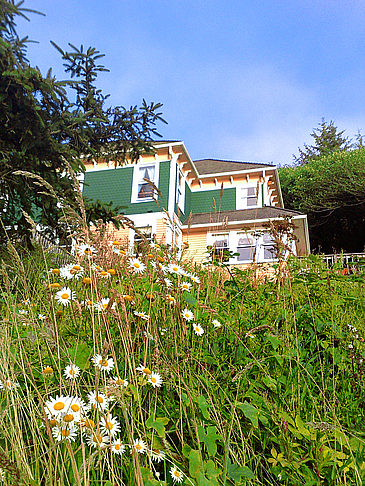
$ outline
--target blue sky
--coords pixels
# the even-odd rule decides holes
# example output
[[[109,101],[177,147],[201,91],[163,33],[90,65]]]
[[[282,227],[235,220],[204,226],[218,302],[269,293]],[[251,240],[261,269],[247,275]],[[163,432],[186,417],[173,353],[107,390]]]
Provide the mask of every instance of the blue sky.
[[[24,6],[41,11],[47,16],[30,15],[31,22],[18,21],[19,34],[27,35],[40,43],[30,45],[28,54],[31,64],[39,66],[44,73],[51,66],[59,78],[65,78],[58,53],[50,44],[51,39],[65,49],[68,43],[95,47],[105,54],[104,63],[111,71],[101,76],[99,84],[110,95],[112,104],[125,106],[139,104],[142,99],[163,103],[163,114],[169,125],[161,125],[162,138],[183,140],[193,159],[209,157],[233,160],[273,162],[279,164],[290,163],[299,146],[311,141],[309,134],[323,118],[331,120],[350,137],[365,129],[365,2],[361,0],[193,0],[26,0]]]

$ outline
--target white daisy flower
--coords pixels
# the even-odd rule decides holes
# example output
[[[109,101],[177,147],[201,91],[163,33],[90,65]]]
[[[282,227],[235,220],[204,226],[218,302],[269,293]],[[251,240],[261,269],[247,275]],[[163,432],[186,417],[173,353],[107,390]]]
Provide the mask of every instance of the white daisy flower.
[[[165,328],[159,327],[159,332],[160,330],[161,335],[163,335],[167,332],[167,328]]]
[[[157,244],[153,242],[152,242],[149,244],[150,248],[155,249],[155,248],[159,249],[161,248],[160,245]]]
[[[92,391],[87,395],[88,399],[88,408],[91,409],[97,409],[104,410],[107,408],[108,404],[108,400],[107,396],[103,393]]]
[[[148,378],[148,382],[151,383],[154,388],[157,387],[161,387],[162,383],[162,379],[160,375],[157,373],[152,372],[149,376]]]
[[[61,266],[59,270],[60,272],[60,277],[65,279],[70,280],[74,278],[75,274],[71,272],[71,270],[73,266],[72,264],[68,264],[68,265]]]
[[[58,418],[63,414],[68,411],[70,400],[70,396],[58,396],[57,394],[56,398],[49,397],[51,398],[45,402],[44,410],[49,418]]]
[[[152,450],[148,452],[148,453],[152,460],[159,463],[164,460],[165,460],[166,456],[165,452],[163,450],[157,449],[152,449]]]
[[[183,480],[183,474],[176,466],[172,466],[169,471],[172,478],[174,482],[181,483]]]
[[[182,311],[182,316],[185,320],[190,321],[194,319],[194,316],[193,312],[192,312],[186,308]]]
[[[146,367],[142,364],[141,364],[135,369],[138,371],[146,378],[148,378],[151,374],[152,373],[150,369]]]
[[[68,407],[67,411],[72,414],[79,419],[83,416],[85,415],[86,409],[87,408],[85,403],[82,398],[76,397],[70,397],[69,400]]]
[[[131,259],[129,263],[129,267],[136,273],[143,273],[146,267],[144,263],[140,262],[138,259],[134,258],[135,259]]]
[[[141,439],[135,439],[131,447],[132,450],[134,450],[138,453],[143,454],[146,452],[147,448],[147,444]]]
[[[74,364],[71,363],[70,365],[66,366],[66,367],[63,372],[64,375],[66,379],[71,379],[69,380],[76,379],[80,374],[80,368]]]
[[[97,253],[94,247],[90,245],[85,244],[81,244],[78,248],[78,254],[81,256],[90,256],[96,253]]]
[[[112,415],[108,415],[105,417],[101,417],[100,420],[100,428],[101,432],[105,435],[110,435],[112,438],[116,433],[120,432],[121,428],[117,418],[110,416]]]
[[[111,451],[115,454],[121,455],[121,454],[125,452],[126,447],[125,446],[120,440],[115,440],[111,445]]]
[[[212,321],[213,326],[216,328],[221,328],[222,324],[219,322],[221,321],[219,321],[215,319],[215,320]]]
[[[20,385],[20,384],[16,382],[14,382],[8,379],[3,383],[4,382],[0,381],[0,389],[14,390],[15,389],[21,386]]]
[[[142,312],[134,311],[134,315],[135,315],[147,321],[150,318],[149,315],[144,312]]]
[[[113,384],[118,386],[122,388],[126,388],[127,387],[129,383],[126,379],[122,379],[116,376],[114,376],[113,379]]]
[[[38,319],[42,321],[46,320],[47,318],[47,316],[43,314],[38,314]]]
[[[171,280],[167,278],[164,278],[164,282],[166,287],[168,288],[172,287],[173,284]]]
[[[97,368],[102,371],[110,372],[114,367],[115,366],[113,358],[103,358],[102,355],[98,354],[91,358],[91,360],[96,368]]]
[[[200,336],[204,334],[204,330],[200,324],[196,323],[194,324],[193,325],[193,329],[196,335]]]
[[[59,442],[66,440],[71,441],[75,441],[77,437],[77,428],[73,427],[56,426],[52,428],[52,434],[56,441]]]
[[[173,296],[172,297],[169,293],[166,298],[167,298],[167,300],[171,305],[175,305],[176,304],[176,300]]]
[[[181,290],[185,291],[190,292],[190,290],[192,286],[192,284],[188,282],[182,282],[180,285]]]
[[[72,291],[68,288],[62,288],[60,291],[56,292],[55,297],[56,301],[66,306],[70,304],[71,300],[72,300],[76,299],[76,295],[74,291]]]
[[[18,314],[21,315],[26,315],[28,314],[28,310],[23,309],[19,309],[21,310],[18,310]]]
[[[62,427],[72,427],[76,426],[76,423],[79,422],[80,418],[80,414],[78,413],[74,413],[70,410],[68,410],[68,412],[61,415],[58,419]]]
[[[92,432],[88,438],[87,439],[88,444],[93,447],[102,449],[106,447],[109,441],[109,440],[108,436],[102,435],[98,433]]]
[[[167,270],[169,273],[174,274],[181,275],[183,271],[181,267],[179,265],[172,263],[168,265]]]
[[[110,299],[108,298],[103,298],[101,301],[101,302],[95,304],[95,309],[100,312],[101,311],[105,310],[108,307]],[[116,308],[116,303],[114,302],[111,307],[111,309],[115,310]]]
[[[92,300],[84,300],[82,303],[83,306],[88,308],[91,309],[95,308],[97,304]]]
[[[194,283],[200,284],[201,282],[200,278],[197,276],[193,274],[189,274],[189,276]]]

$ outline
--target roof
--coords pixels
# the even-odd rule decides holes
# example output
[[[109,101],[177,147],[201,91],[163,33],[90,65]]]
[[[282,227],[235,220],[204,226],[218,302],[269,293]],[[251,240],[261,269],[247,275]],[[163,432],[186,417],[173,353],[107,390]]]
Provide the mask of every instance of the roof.
[[[210,224],[220,224],[230,222],[240,222],[285,217],[293,217],[302,215],[304,214],[297,211],[270,206],[263,206],[265,207],[240,210],[231,210],[221,211],[217,213],[201,213],[191,214],[184,223],[184,225],[195,226],[193,225]]]
[[[249,169],[271,167],[276,168],[273,164],[260,163],[250,162],[244,162],[224,160],[214,159],[202,159],[194,161],[194,163],[196,168],[200,176],[201,175],[212,174],[212,175],[220,173],[229,172],[236,172],[243,171]]]

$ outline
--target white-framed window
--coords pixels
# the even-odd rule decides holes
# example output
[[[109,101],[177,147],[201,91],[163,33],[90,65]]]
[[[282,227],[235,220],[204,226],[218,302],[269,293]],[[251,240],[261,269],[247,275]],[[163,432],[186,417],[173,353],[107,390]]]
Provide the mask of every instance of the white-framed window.
[[[244,209],[255,208],[259,206],[259,196],[258,192],[259,187],[256,185],[254,186],[249,186],[238,188],[236,190],[236,209]]]
[[[252,261],[256,260],[257,244],[257,239],[253,233],[249,233],[237,233],[237,246],[236,253],[238,253],[237,258],[237,262],[243,262]]]
[[[158,187],[158,182],[159,170],[158,163],[138,164],[134,167],[132,190],[132,196],[131,201],[132,203],[141,202],[145,202],[154,200],[157,196],[157,194],[153,186]]]
[[[152,240],[152,226],[144,226],[142,227],[136,227],[137,232],[136,230],[134,233],[134,248],[137,253],[139,253],[142,249],[143,245],[147,242],[151,242]]]
[[[266,232],[262,234],[261,241],[261,246],[263,250],[263,254],[262,256],[263,260],[272,260],[276,259],[277,254],[277,250],[276,246],[275,241],[272,236],[271,233]]]
[[[210,259],[218,261],[225,262],[229,260],[225,254],[225,252],[229,250],[229,233],[215,233],[210,235],[208,239],[210,250]]]
[[[180,169],[177,170],[176,187],[176,203],[180,209],[184,212],[185,189],[185,180],[182,173]]]

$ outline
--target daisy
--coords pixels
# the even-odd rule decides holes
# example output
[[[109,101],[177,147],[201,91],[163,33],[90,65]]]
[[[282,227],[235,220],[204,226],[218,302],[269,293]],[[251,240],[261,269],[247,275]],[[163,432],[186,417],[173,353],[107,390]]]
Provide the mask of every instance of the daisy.
[[[99,276],[103,277],[104,278],[109,278],[112,276],[106,271],[103,270],[99,272]]]
[[[172,466],[169,471],[174,483],[177,482],[179,483],[183,481],[183,474],[176,466]]]
[[[89,277],[85,277],[82,279],[82,283],[85,285],[91,285],[92,281],[93,280]]]
[[[111,416],[112,415],[108,415],[106,418],[102,417],[101,416],[100,423],[100,429],[103,434],[113,436],[117,433],[120,432],[121,428],[119,423],[116,418]]]
[[[172,305],[176,304],[176,299],[172,296],[169,294],[167,296],[167,301]]]
[[[73,441],[75,441],[77,436],[77,429],[73,427],[62,427],[56,426],[52,428],[52,434],[56,441],[60,442],[64,440]]]
[[[165,452],[159,449],[151,449],[153,450],[149,451],[149,454],[152,460],[158,462],[158,463],[164,460],[165,460],[166,454],[165,456]]]
[[[193,324],[193,329],[196,334],[197,335],[199,336],[203,335],[204,331],[204,330],[201,326],[200,324],[196,323],[197,324]]]
[[[116,270],[112,268],[109,268],[107,271],[110,276],[112,276],[116,275]]]
[[[95,305],[94,301],[90,300],[84,300],[82,303],[83,306],[86,307],[90,309],[95,308],[96,303]]]
[[[152,373],[150,369],[146,367],[142,364],[140,366],[135,369],[140,372],[144,377],[148,378],[151,374]]]
[[[44,409],[49,419],[50,418],[58,418],[68,410],[70,401],[70,397],[66,396],[58,396],[57,394],[56,398],[49,397],[51,398],[45,402],[45,406]]]
[[[60,275],[60,270],[57,268],[51,268],[49,271],[50,274],[55,275]]]
[[[93,391],[88,394],[88,402],[89,400],[88,407],[90,409],[94,409],[99,408],[100,410],[104,410],[107,408],[108,404],[108,399],[106,395],[102,393],[94,391]]]
[[[126,388],[127,387],[129,383],[126,379],[122,379],[116,376],[114,376],[113,379],[113,384],[118,386],[122,388]]]
[[[101,301],[101,302],[95,304],[95,309],[99,311],[99,312],[104,310],[108,307],[110,299],[108,298],[103,298]],[[116,303],[114,302],[110,308],[114,310],[116,309]]]
[[[166,278],[165,277],[164,282],[166,287],[168,288],[172,287],[172,281],[170,279]]]
[[[200,282],[201,282],[199,277],[193,274],[190,274],[188,275],[194,283],[200,284]]]
[[[190,291],[192,284],[187,282],[182,282],[180,286],[181,290],[190,292]]]
[[[134,297],[132,295],[128,294],[125,294],[122,296],[125,301],[127,302],[134,303]]]
[[[26,315],[28,314],[28,310],[20,309],[18,312],[19,315]]]
[[[71,379],[69,380],[75,379],[79,376],[80,372],[80,368],[74,364],[71,363],[70,365],[66,366],[66,367],[63,372],[66,379]]]
[[[44,367],[43,374],[48,375],[48,376],[53,374],[53,370],[54,371],[52,367],[48,366],[45,369]]]
[[[176,274],[178,275],[182,273],[182,269],[179,265],[175,264],[169,264],[167,268],[168,272],[172,274]]]
[[[96,448],[101,448],[99,449],[106,447],[108,443],[108,437],[97,433],[93,433],[88,437],[87,441],[89,445]]]
[[[64,427],[74,427],[76,424],[80,419],[80,414],[76,414],[72,413],[73,412],[69,410],[68,413],[63,414],[59,419],[59,420]]]
[[[48,285],[48,289],[52,290],[53,289],[57,289],[61,288],[61,285],[57,282],[53,283],[52,283]]]
[[[194,316],[194,315],[191,311],[186,308],[182,311],[182,315],[185,320],[189,321],[193,320]]]
[[[71,263],[60,268],[60,277],[65,279],[70,280],[74,278],[74,273],[71,272],[71,270],[73,266]]]
[[[159,327],[159,330],[162,336],[163,335],[167,332],[167,329],[165,328]]]
[[[102,355],[98,354],[91,358],[91,360],[96,368],[97,368],[102,371],[110,372],[114,367],[114,362],[113,358],[103,358]]]
[[[129,265],[132,270],[136,273],[143,273],[146,267],[145,264],[144,264],[137,259],[135,258],[131,260],[130,259]]]
[[[143,454],[146,452],[147,448],[147,444],[141,439],[135,439],[132,446],[131,445],[131,449],[136,451],[138,453]]]
[[[47,319],[47,316],[43,314],[38,314],[38,319],[42,321]]]
[[[135,315],[147,321],[148,319],[149,321],[149,315],[144,312],[140,312],[134,311],[134,315]]]
[[[221,328],[222,324],[221,325],[220,321],[216,320],[213,320],[212,323],[215,328]]]
[[[55,297],[56,301],[66,306],[70,304],[71,300],[72,300],[76,298],[76,294],[68,288],[62,288],[60,291],[56,292]]]
[[[81,398],[77,397],[70,397],[68,405],[68,412],[74,414],[79,420],[83,414],[84,415],[86,409],[86,405],[85,403]]]
[[[148,382],[151,383],[154,388],[159,387],[161,387],[162,383],[162,379],[160,375],[158,373],[154,373],[154,372],[149,375]]]
[[[6,380],[4,383],[0,381],[0,389],[6,388],[8,390],[12,390],[16,388],[20,387],[19,383],[11,381],[12,380]]]
[[[122,444],[120,440],[116,440],[118,441],[114,441],[111,445],[111,450],[114,454],[118,454],[120,455],[125,452],[126,446]]]
[[[78,249],[78,254],[81,256],[86,256],[84,255],[90,256],[96,253],[96,251],[94,247],[90,245],[85,244],[81,244]]]

